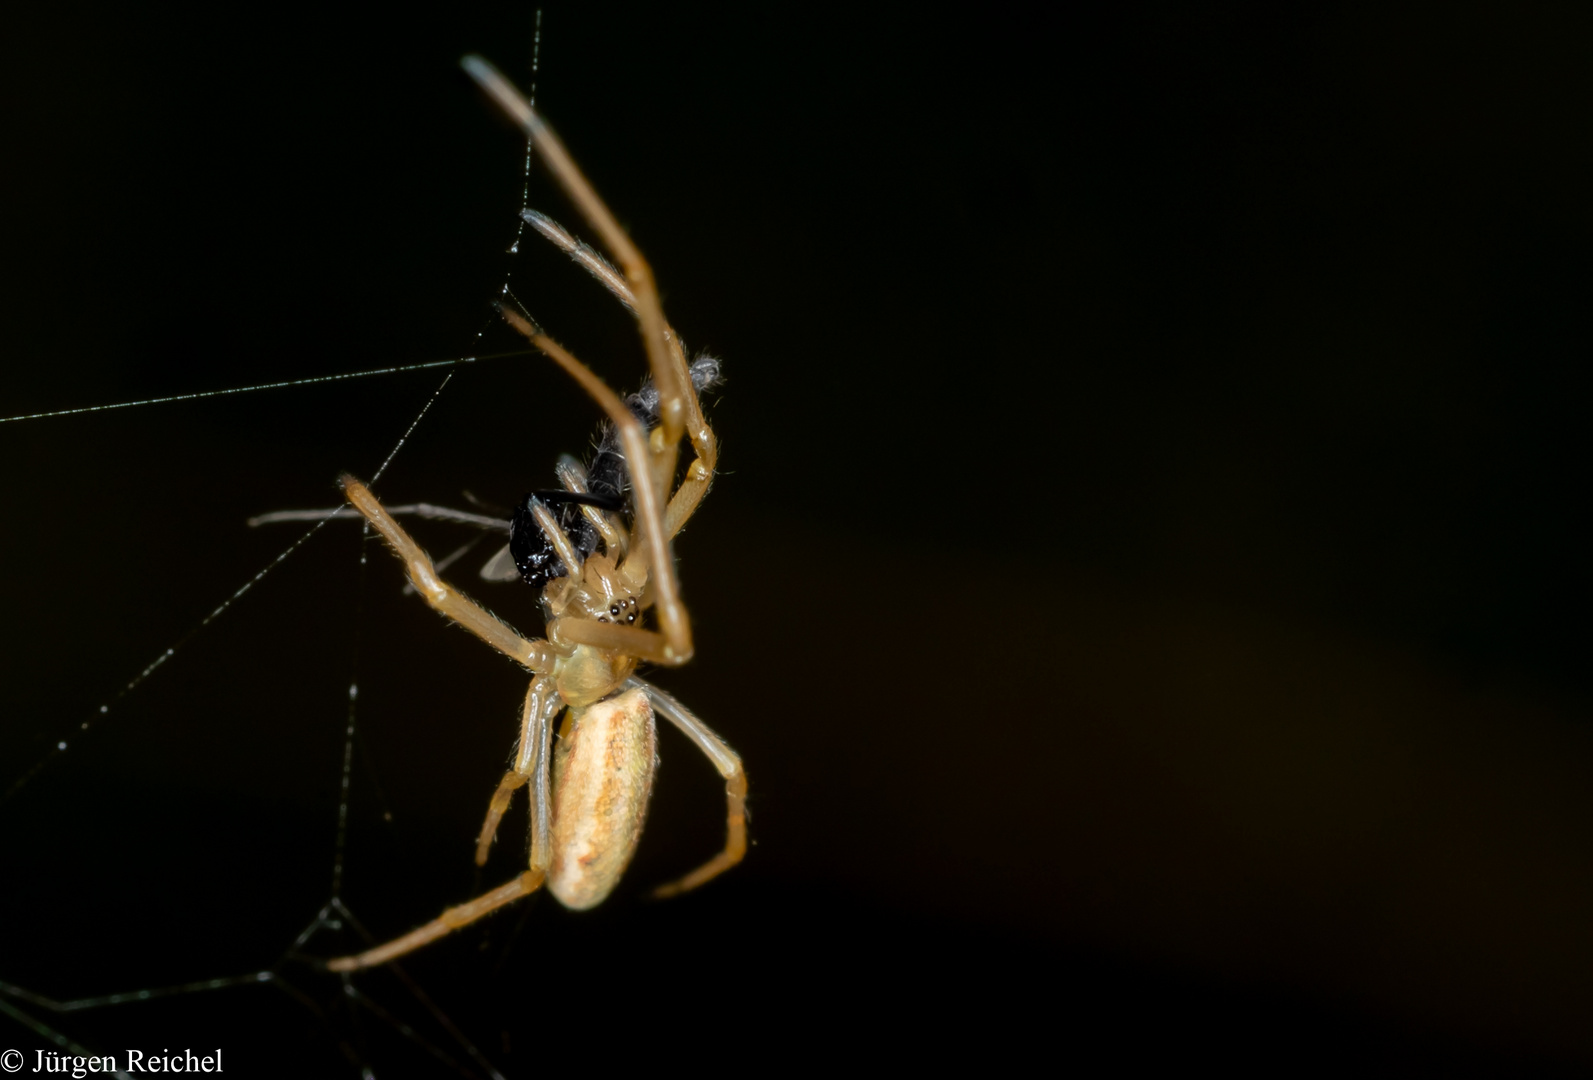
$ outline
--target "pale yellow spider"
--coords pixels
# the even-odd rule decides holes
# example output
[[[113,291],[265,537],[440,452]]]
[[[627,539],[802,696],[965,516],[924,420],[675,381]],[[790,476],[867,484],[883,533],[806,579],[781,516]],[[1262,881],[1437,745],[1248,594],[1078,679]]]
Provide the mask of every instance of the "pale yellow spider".
[[[628,531],[593,504],[578,507],[602,546],[585,555],[546,505],[531,499],[528,510],[565,572],[546,581],[540,600],[547,620],[547,640],[527,639],[441,579],[431,560],[364,485],[348,475],[341,481],[349,500],[404,562],[412,585],[434,609],[534,673],[524,703],[517,754],[491,801],[476,849],[477,865],[484,865],[499,824],[517,788],[530,787],[530,868],[509,882],[384,945],[328,963],[330,970],[347,971],[383,963],[435,940],[543,886],[570,909],[590,909],[608,896],[633,856],[642,828],[656,764],[655,712],[674,724],[708,756],[727,781],[727,839],[720,855],[654,895],[669,895],[698,886],[737,863],[744,856],[746,778],[738,755],[675,699],[633,675],[640,661],[677,667],[693,655],[689,618],[680,595],[669,543],[694,512],[714,476],[716,440],[704,417],[680,341],[663,317],[650,268],[556,138],[514,87],[483,59],[466,57],[464,68],[526,132],[568,196],[606,246],[624,274],[546,219],[528,214],[528,220],[607,285],[636,315],[658,397],[658,422],[649,432],[622,400],[578,360],[520,315],[505,309],[504,316],[596,399],[617,431],[633,498],[633,525]],[[696,455],[671,495],[683,435]],[[585,495],[580,469],[564,468],[559,474],[569,492]],[[655,609],[657,630],[635,626],[635,614]],[[555,720],[566,710],[556,756],[550,754]]]

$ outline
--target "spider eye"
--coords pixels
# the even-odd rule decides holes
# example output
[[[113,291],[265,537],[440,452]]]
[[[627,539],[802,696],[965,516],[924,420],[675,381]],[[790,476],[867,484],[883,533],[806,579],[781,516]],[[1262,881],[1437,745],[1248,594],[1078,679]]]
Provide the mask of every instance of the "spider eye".
[[[616,617],[620,614],[621,606],[618,604],[614,604],[609,608],[610,615]]]

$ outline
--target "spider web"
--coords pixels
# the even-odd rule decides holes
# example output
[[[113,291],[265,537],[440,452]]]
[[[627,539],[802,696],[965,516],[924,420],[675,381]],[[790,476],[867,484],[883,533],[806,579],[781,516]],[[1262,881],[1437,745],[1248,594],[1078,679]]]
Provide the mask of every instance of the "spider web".
[[[109,1056],[119,1065],[128,1065],[127,1047],[141,1047],[147,1054],[191,1047],[197,1055],[217,1040],[223,1014],[259,1014],[271,1033],[281,1029],[282,1005],[310,1017],[344,1064],[341,1073],[374,1078],[385,1063],[402,1062],[402,1073],[415,1076],[420,1061],[444,1075],[503,1078],[501,1070],[399,962],[372,971],[332,977],[319,966],[325,958],[357,951],[380,940],[356,916],[344,893],[354,783],[358,772],[367,777],[385,822],[393,818],[360,737],[360,677],[370,530],[362,524],[347,665],[346,699],[329,883],[323,904],[266,967],[194,980],[163,982],[87,997],[59,998],[0,978],[0,1012],[35,1035],[46,1067],[62,1058]],[[307,545],[334,517],[330,513],[320,518],[141,669],[71,731],[48,734],[47,749],[0,792],[0,819],[34,793],[35,781],[122,708],[128,699],[248,596],[269,575]],[[450,372],[429,396],[368,481],[373,485],[385,473],[463,364],[525,352],[517,351],[204,391],[0,418],[1,423],[116,410],[446,367]],[[229,1071],[253,1072],[264,1055],[252,1046],[227,1063]],[[525,903],[496,960],[500,967],[534,905]],[[185,1007],[180,1021],[166,1023],[174,1014],[152,1021],[145,1009],[177,1003]],[[534,104],[542,19],[538,9],[533,43],[531,97]],[[525,154],[522,211],[528,203],[532,159],[529,143]],[[30,807],[36,817],[59,819],[62,812],[48,802]],[[522,212],[508,254],[518,254],[526,223]],[[475,546],[472,540],[438,563],[441,568]],[[72,956],[67,966],[83,969],[84,959]],[[149,1041],[150,1028],[159,1029],[158,1048]],[[517,303],[506,280],[500,294]]]
[[[391,1000],[393,988],[369,994],[350,976],[342,976],[331,1000],[305,983],[331,978],[318,969],[319,957],[347,951],[350,929],[363,944],[378,941],[361,923],[343,898],[351,790],[358,734],[360,611],[357,607],[348,686],[329,898],[271,965],[256,971],[86,997],[61,1000],[0,979],[0,1011],[36,1034],[62,1054],[79,1057],[116,1056],[108,1047],[88,1047],[66,1032],[70,1017],[113,1007],[254,987],[269,987],[310,1012],[332,1036],[342,1056],[366,1078],[377,1075],[356,1039],[338,1031],[340,1021],[354,1028],[362,1015],[379,1022],[447,1071],[460,1075],[502,1078],[501,1072],[399,964],[389,965],[390,977],[422,1020],[408,1019]],[[189,632],[149,663],[88,721],[78,724],[78,735],[85,735],[196,637],[211,626],[334,519],[335,510],[322,517],[209,613]],[[429,397],[370,479],[374,484],[388,468],[453,378],[451,372]],[[36,764],[11,784],[4,801],[10,802],[73,745],[61,738]],[[360,586],[355,596],[363,596],[369,534],[367,526],[358,557]]]

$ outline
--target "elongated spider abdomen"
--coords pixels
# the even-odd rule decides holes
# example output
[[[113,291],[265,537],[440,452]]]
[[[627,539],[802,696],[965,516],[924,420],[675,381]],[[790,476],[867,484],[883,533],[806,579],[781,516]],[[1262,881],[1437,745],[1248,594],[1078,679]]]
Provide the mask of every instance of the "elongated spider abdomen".
[[[553,859],[546,886],[567,909],[584,910],[600,904],[613,889],[634,855],[642,831],[656,766],[656,724],[647,692],[636,688],[569,714],[553,761]]]

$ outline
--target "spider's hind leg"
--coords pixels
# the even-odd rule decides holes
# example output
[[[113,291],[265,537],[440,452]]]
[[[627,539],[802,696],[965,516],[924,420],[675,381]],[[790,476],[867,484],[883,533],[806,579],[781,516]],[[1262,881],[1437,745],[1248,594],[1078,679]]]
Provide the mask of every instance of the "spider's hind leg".
[[[542,885],[545,874],[540,871],[527,871],[506,884],[462,905],[448,909],[437,919],[399,938],[356,955],[335,959],[327,963],[327,969],[337,972],[346,972],[382,964],[395,959],[474,922],[495,910],[536,891]]]

